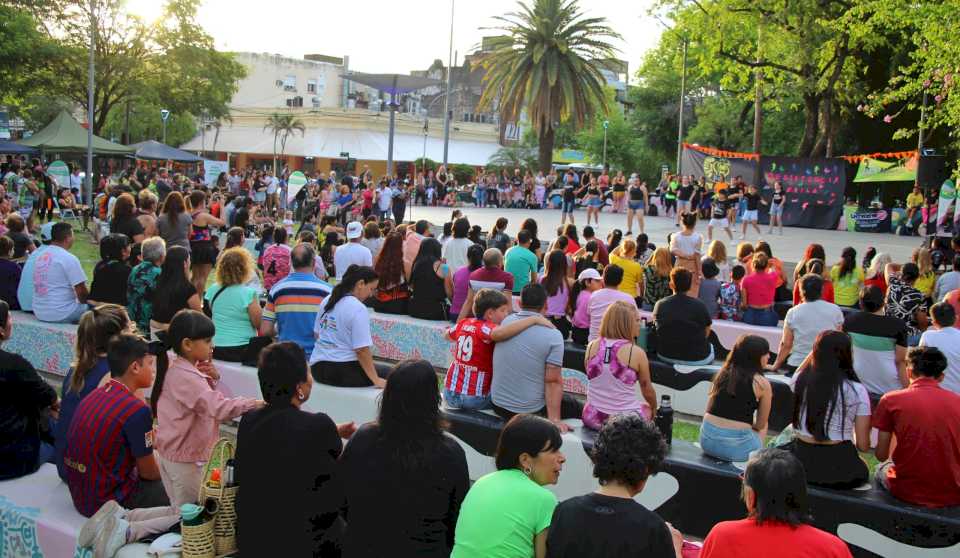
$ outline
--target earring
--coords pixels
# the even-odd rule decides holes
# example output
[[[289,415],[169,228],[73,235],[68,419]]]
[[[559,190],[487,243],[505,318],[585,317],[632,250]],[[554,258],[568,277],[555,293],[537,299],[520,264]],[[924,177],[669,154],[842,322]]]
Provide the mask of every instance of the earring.
[[[297,393],[298,398],[301,402],[306,400],[306,398],[301,390],[300,391],[298,388]]]
[[[528,476],[530,476],[532,473],[532,469],[529,467],[524,467],[523,470],[524,474]]]

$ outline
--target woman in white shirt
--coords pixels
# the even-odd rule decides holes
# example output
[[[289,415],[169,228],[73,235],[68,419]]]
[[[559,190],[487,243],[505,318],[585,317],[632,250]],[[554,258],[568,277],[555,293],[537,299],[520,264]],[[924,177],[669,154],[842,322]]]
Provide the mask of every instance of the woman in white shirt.
[[[675,266],[687,269],[692,273],[693,281],[688,296],[696,298],[699,293],[699,287],[702,274],[701,269],[701,257],[703,249],[703,237],[694,231],[697,221],[697,213],[689,212],[683,212],[680,217],[682,232],[672,234],[670,242],[670,251],[676,259]]]
[[[809,356],[793,378],[795,395],[794,400],[793,426],[797,433],[795,438],[787,448],[798,457],[806,469],[808,483],[838,489],[857,488],[869,480],[868,468],[857,452],[870,449],[870,402],[866,388],[860,383],[854,371],[851,338],[845,333],[829,329],[819,335]]]
[[[459,217],[453,221],[453,227],[452,229],[453,237],[443,244],[443,248],[442,257],[448,265],[451,270],[456,270],[468,264],[467,251],[474,243],[467,237],[470,231],[470,224],[468,219],[464,217]]]
[[[320,305],[314,327],[315,345],[310,359],[311,371],[316,381],[324,384],[342,387],[363,387],[374,386],[381,389],[386,382],[379,376],[372,357],[372,339],[368,309],[362,301],[369,299],[375,293],[379,278],[372,267],[351,265],[331,293]]]

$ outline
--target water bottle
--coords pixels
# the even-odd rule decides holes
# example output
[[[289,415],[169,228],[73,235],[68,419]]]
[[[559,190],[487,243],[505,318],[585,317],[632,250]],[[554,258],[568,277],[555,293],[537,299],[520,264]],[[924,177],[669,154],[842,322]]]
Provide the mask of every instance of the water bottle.
[[[674,416],[674,412],[672,408],[671,399],[670,395],[662,395],[661,402],[659,408],[656,413],[654,420],[655,424],[660,431],[665,441],[669,446],[672,442],[672,428]]]
[[[646,316],[641,321],[641,325],[639,331],[636,341],[637,345],[646,351],[647,347],[648,325]]]

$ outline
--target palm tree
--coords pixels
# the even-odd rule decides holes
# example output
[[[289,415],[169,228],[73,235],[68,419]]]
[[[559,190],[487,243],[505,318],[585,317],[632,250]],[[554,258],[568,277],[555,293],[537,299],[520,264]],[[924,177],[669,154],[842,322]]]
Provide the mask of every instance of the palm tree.
[[[481,110],[498,104],[502,122],[516,122],[524,110],[539,139],[538,167],[546,173],[551,165],[555,131],[560,121],[570,120],[577,128],[589,121],[598,106],[607,114],[609,108],[604,89],[606,82],[600,71],[605,61],[614,57],[617,49],[605,40],[619,39],[620,35],[607,26],[605,18],[584,18],[576,0],[529,0],[529,5],[518,1],[518,10],[495,18],[502,24],[494,29],[505,34],[494,39],[492,51],[483,57],[482,64],[486,70],[484,89],[480,102]]]
[[[285,145],[290,136],[298,132],[304,136],[306,127],[304,123],[292,114],[273,113],[268,119],[264,127],[264,130],[269,129],[274,135],[273,160],[273,171],[275,176],[277,172],[277,142],[279,138],[281,150],[280,153],[281,158],[285,155]]]

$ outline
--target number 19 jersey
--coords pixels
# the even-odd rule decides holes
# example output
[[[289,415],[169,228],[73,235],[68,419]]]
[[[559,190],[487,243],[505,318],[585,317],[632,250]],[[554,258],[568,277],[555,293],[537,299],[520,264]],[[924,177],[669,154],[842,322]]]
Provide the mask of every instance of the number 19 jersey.
[[[492,377],[492,367],[494,343],[490,335],[496,326],[493,322],[475,318],[468,318],[461,321],[448,332],[454,341],[453,354],[454,359],[449,368],[445,380],[445,388],[450,391],[469,396],[489,396]]]

